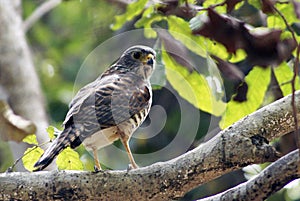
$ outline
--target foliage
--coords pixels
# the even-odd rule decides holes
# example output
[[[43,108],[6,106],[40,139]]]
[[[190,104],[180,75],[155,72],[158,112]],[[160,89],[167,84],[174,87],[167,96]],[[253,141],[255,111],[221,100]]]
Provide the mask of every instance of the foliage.
[[[270,83],[270,68],[265,69],[258,67],[254,67],[246,77],[244,83],[242,83],[240,87],[241,87],[247,83],[247,88],[246,101],[236,101],[233,97],[228,103],[224,114],[220,123],[220,128],[225,128],[229,126],[246,115],[251,113],[255,111],[260,107],[263,102],[265,94]],[[238,113],[235,111],[239,111]]]
[[[116,16],[116,23],[113,27],[120,27],[120,21],[126,21],[126,17],[131,10],[135,10],[135,17],[139,14],[140,18],[136,21],[135,26],[148,28],[159,27],[168,30],[170,35],[161,34],[155,28],[150,35],[148,30],[146,37],[160,38],[163,42],[161,49],[168,46],[173,46],[169,49],[165,48],[168,53],[163,53],[162,61],[165,65],[168,80],[181,96],[191,102],[195,107],[215,115],[222,115],[220,126],[224,128],[257,109],[264,103],[264,98],[270,84],[271,77],[278,80],[277,88],[287,95],[291,93],[291,87],[292,72],[287,66],[294,66],[294,61],[292,54],[300,40],[294,41],[291,34],[290,26],[295,25],[299,20],[296,15],[297,11],[293,3],[278,3],[266,1],[206,1],[201,5],[184,2],[171,1],[166,3],[147,4],[144,10],[137,5],[131,3],[124,15]],[[206,59],[208,65],[217,66],[222,73],[223,79],[239,79],[237,86],[242,85],[247,87],[238,87],[233,98],[227,103],[218,98],[210,88],[204,78],[209,76],[195,71],[188,73],[189,66],[185,66],[177,60],[172,48],[178,55],[185,56],[181,49],[185,48]],[[267,26],[250,24],[234,15],[247,6],[254,9],[258,12],[262,10],[266,15]],[[190,93],[181,89],[186,88],[178,79],[183,79],[189,83],[192,90]],[[202,98],[195,102],[191,95]],[[274,68],[274,74],[270,74],[270,68]],[[174,46],[175,40],[182,45]],[[240,65],[243,61],[247,62],[247,66]],[[221,108],[227,104],[226,111]],[[212,107],[218,108],[217,113]],[[162,21],[168,22],[163,26]],[[284,21],[288,21],[288,28]],[[247,68],[244,72],[242,72],[242,68]],[[174,73],[170,73],[170,69],[174,70]],[[177,78],[179,74],[184,78]],[[283,14],[284,20],[279,14]],[[212,62],[210,56],[215,59]],[[246,76],[250,70],[252,72]],[[267,68],[265,70],[258,68]]]
[[[36,139],[36,135],[32,134],[34,135],[30,135],[23,139],[23,142],[25,142],[29,144],[34,145],[33,147],[27,149],[22,158],[23,163],[25,168],[30,171],[31,171],[35,170],[34,165],[44,152],[40,147],[42,145],[38,145],[38,143]],[[83,169],[83,165],[79,158],[79,154],[74,150],[70,148],[67,148],[60,153],[57,158],[56,163],[59,169],[84,170]],[[51,140],[52,138],[53,140],[56,128],[50,126],[47,128],[47,132]]]
[[[225,107],[222,101],[215,100],[214,96],[211,93],[210,87],[207,81],[204,76],[194,71],[190,74],[187,69],[182,66],[178,64],[164,51],[162,53],[162,58],[165,63],[166,67],[166,77],[170,83],[177,91],[181,96],[190,102],[196,107],[202,110],[216,115],[220,115],[224,111]]]
[[[75,151],[69,147],[68,147],[62,151],[58,156],[56,161],[58,168],[58,169],[67,170],[83,170],[83,165],[79,157],[79,154]]]

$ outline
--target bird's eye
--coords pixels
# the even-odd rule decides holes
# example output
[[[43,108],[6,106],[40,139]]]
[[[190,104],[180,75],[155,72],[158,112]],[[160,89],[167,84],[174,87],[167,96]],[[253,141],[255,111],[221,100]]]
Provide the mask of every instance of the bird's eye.
[[[141,52],[134,52],[132,56],[134,57],[132,58],[139,59],[140,59],[141,55]]]

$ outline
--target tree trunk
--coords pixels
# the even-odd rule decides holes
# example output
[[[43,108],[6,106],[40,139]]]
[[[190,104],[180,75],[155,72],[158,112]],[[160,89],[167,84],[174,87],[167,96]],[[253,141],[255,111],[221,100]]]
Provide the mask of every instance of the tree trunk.
[[[45,111],[44,100],[40,87],[39,80],[34,67],[30,52],[23,29],[23,22],[21,16],[21,0],[0,0],[0,84],[4,93],[1,94],[1,99],[5,98],[13,109],[15,113],[35,123],[37,128],[37,138],[39,142],[44,142],[49,140],[45,129],[48,125],[47,115]],[[28,148],[28,145],[21,143],[11,142],[10,145],[14,155],[15,160],[16,159],[23,155],[24,151]],[[17,166],[17,171],[25,171],[23,166],[20,162]]]

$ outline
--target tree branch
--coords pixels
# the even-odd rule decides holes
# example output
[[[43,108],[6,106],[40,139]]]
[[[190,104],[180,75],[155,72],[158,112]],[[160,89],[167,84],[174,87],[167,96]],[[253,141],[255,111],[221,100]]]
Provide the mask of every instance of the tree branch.
[[[0,199],[30,199],[43,199],[48,200],[59,199],[80,200],[84,199],[105,200],[164,200],[175,199],[182,196],[187,192],[200,185],[216,178],[230,171],[255,163],[271,162],[278,158],[277,153],[267,142],[294,130],[294,126],[293,115],[291,103],[291,96],[287,96],[261,109],[237,122],[230,127],[222,131],[215,137],[191,151],[170,161],[157,163],[150,166],[129,171],[107,171],[96,173],[77,171],[59,171],[28,173],[6,173],[0,175]],[[300,116],[300,90],[296,93],[297,113]]]
[[[44,15],[57,6],[63,1],[61,0],[48,0],[42,4],[36,9],[34,11],[24,22],[23,25],[23,29],[25,33],[43,16]]]
[[[217,195],[198,200],[201,201],[208,201],[231,200],[242,201],[261,200],[265,200],[269,196],[279,190],[291,181],[300,177],[300,172],[297,172],[298,166],[300,159],[298,154],[299,150],[294,150],[296,151],[291,152],[277,161],[272,164],[265,169],[258,175],[254,178],[248,181]]]
[[[293,76],[291,81],[292,91],[292,98],[291,102],[293,109],[294,119],[295,125],[295,129],[294,133],[297,147],[300,149],[300,134],[298,129],[298,122],[297,118],[298,118],[296,114],[297,114],[295,102],[296,81],[296,79],[298,76],[299,59],[300,49],[300,45],[297,40],[295,31],[292,26],[290,26],[286,18],[276,7],[276,6],[271,4],[272,6],[272,7],[281,18],[286,26],[286,27],[291,33],[293,39],[296,45],[296,55],[293,66]]]

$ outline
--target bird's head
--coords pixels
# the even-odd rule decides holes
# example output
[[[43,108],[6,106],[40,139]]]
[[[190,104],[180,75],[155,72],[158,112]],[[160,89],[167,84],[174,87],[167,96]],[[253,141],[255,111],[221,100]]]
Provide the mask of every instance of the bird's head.
[[[155,67],[155,63],[156,55],[155,51],[151,48],[146,46],[138,45],[139,46],[134,46],[127,49],[122,55],[118,61],[117,64],[121,65],[127,68],[131,71],[137,73],[137,75],[141,76],[145,79],[149,79]]]

